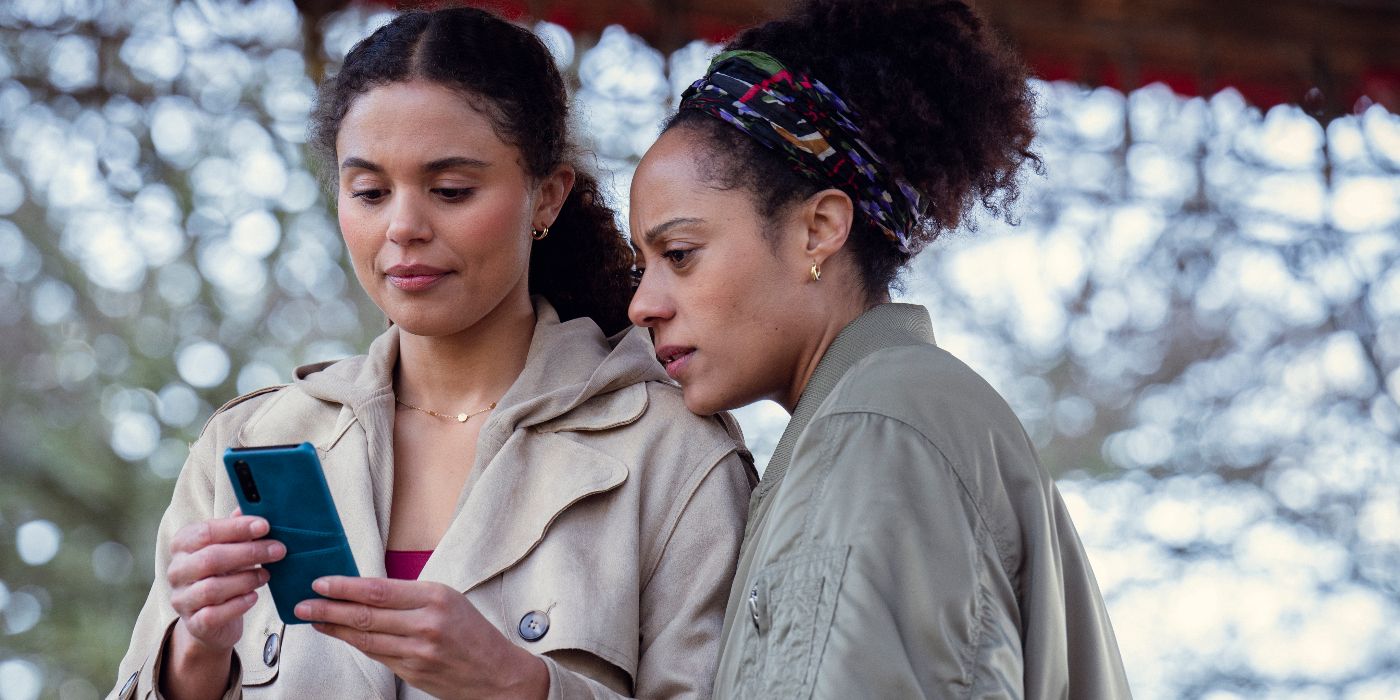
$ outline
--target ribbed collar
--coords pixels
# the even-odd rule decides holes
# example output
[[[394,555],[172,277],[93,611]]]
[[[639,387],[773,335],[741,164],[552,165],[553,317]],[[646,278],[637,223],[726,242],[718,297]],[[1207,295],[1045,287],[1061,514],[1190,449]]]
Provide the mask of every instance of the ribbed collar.
[[[800,397],[791,419],[777,445],[751,501],[751,514],[757,510],[759,504],[771,490],[781,482],[789,466],[795,444],[821,405],[852,366],[872,353],[886,348],[922,344],[934,344],[934,338],[929,314],[923,306],[888,302],[869,309],[846,326],[827,349]]]

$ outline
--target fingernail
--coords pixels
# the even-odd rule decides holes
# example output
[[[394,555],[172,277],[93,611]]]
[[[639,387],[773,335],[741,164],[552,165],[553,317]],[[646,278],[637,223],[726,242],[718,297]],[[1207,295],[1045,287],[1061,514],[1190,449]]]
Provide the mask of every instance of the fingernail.
[[[325,578],[315,579],[312,585],[314,591],[323,595],[327,594],[330,589],[330,584]]]
[[[265,534],[269,531],[269,525],[267,521],[261,518],[254,518],[249,524],[249,532],[254,537],[259,537]]]
[[[299,619],[310,620],[313,611],[313,607],[311,603],[304,601],[295,605],[294,613]]]
[[[266,552],[268,556],[278,560],[286,554],[286,548],[282,543],[275,541],[266,544]]]

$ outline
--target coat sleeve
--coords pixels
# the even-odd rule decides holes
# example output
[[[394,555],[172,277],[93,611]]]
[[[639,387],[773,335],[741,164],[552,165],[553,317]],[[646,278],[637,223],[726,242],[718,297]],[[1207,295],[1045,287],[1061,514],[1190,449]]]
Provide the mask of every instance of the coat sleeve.
[[[1002,566],[1015,555],[1001,551],[974,493],[961,479],[943,454],[919,432],[897,420],[870,413],[847,413],[827,417],[807,429],[822,436],[819,448],[808,452],[806,465],[795,462],[791,469],[830,470],[813,498],[808,551],[835,551],[844,553],[845,567],[827,567],[825,584],[837,587],[828,629],[814,633],[806,681],[812,683],[813,698],[878,697],[1022,698],[1024,665],[1020,635],[1021,618],[1013,585]],[[765,673],[792,673],[782,667],[804,664],[800,650],[787,659],[770,657]],[[780,584],[769,594],[784,597]]]
[[[723,618],[745,523],[749,496],[753,483],[752,468],[730,445],[703,459],[677,496],[673,509],[661,525],[668,534],[642,589],[640,605],[640,656],[633,686],[634,698],[710,698],[712,691]],[[597,669],[571,668],[573,657],[546,658],[550,674],[550,700],[585,698],[617,698],[626,697],[588,676],[598,677]]]
[[[119,666],[116,684],[107,698],[119,700],[134,698],[149,700],[161,698],[157,686],[167,640],[178,617],[170,602],[170,588],[165,575],[171,559],[171,540],[184,525],[230,514],[215,512],[214,478],[221,467],[219,453],[226,427],[250,406],[246,404],[226,413],[217,414],[192,446],[176,483],[171,502],[161,520],[157,534],[154,561],[154,581],[136,622],[129,647]],[[241,697],[241,663],[235,651],[229,683],[222,698],[228,700]]]

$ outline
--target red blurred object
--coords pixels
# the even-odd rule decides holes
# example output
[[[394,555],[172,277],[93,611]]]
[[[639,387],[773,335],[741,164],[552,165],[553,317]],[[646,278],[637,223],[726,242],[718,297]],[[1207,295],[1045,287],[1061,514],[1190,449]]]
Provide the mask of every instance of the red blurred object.
[[[1376,102],[1400,113],[1400,3],[1395,0],[1285,0],[1230,2],[1215,0],[974,0],[973,4],[1022,52],[1035,75],[1048,80],[1070,80],[1128,90],[1158,81],[1182,95],[1208,95],[1232,86],[1261,109],[1284,103],[1300,104],[1324,122]],[[562,25],[579,35],[596,34],[609,24],[619,24],[644,37],[653,46],[667,53],[697,38],[719,43],[746,26],[781,14],[790,0],[477,0],[463,3],[427,2],[379,2],[373,3],[404,8],[463,4],[491,7],[512,18],[540,17]],[[343,0],[297,0],[298,7],[349,4]]]

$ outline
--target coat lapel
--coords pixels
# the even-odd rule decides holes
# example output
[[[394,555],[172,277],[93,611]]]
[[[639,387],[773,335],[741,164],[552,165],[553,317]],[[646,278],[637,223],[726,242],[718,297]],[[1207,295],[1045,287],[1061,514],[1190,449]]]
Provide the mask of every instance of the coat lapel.
[[[437,580],[465,593],[509,568],[529,554],[556,518],[569,506],[589,496],[614,489],[626,481],[628,470],[619,460],[557,434],[520,431],[513,435],[476,477],[463,504],[420,575],[420,580]]]

